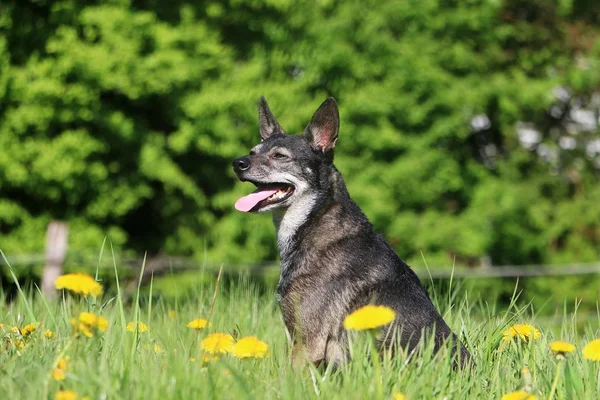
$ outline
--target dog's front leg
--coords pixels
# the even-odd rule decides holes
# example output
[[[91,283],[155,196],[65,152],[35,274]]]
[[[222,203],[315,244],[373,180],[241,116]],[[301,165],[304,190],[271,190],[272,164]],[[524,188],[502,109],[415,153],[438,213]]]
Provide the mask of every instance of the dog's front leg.
[[[292,355],[292,360],[294,367],[300,367],[306,364],[307,360],[317,366],[324,364],[328,366],[331,365],[338,367],[344,364],[348,358],[346,341],[342,337],[336,338],[330,336],[326,337],[324,336],[315,340],[311,340],[303,344],[298,343],[294,347]]]
[[[347,341],[344,335],[339,337],[330,337],[327,342],[325,358],[328,365],[332,365],[337,368],[345,363],[349,358]]]
[[[295,344],[292,354],[292,363],[295,368],[301,368],[309,362],[316,366],[320,366],[326,359],[325,345],[320,346],[312,341],[310,341],[314,343],[299,343]]]
[[[310,333],[305,341],[305,358],[317,365],[323,363],[327,367],[331,366],[338,367],[346,363],[349,359],[348,345],[346,333],[341,327],[341,322],[339,325],[335,324],[323,326],[322,324],[316,324],[312,326],[321,328],[317,331],[309,332]],[[334,321],[338,320],[335,318],[330,318]]]

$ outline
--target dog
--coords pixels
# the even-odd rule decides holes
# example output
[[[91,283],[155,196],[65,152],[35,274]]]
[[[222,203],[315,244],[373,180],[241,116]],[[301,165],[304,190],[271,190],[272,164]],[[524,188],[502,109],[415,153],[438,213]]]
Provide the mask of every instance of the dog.
[[[277,294],[286,327],[296,345],[312,363],[338,366],[349,360],[348,339],[343,323],[345,317],[357,309],[368,304],[386,305],[396,312],[395,320],[382,331],[378,340],[378,345],[394,347],[394,342],[408,352],[415,352],[422,337],[429,336],[434,338],[436,350],[449,340],[453,342],[453,353],[463,366],[471,356],[453,333],[435,308],[415,273],[396,253],[372,225],[356,203],[351,199],[341,174],[333,164],[335,146],[338,139],[340,120],[336,101],[330,97],[317,109],[303,134],[288,135],[274,117],[264,97],[260,97],[259,118],[261,142],[252,148],[249,155],[235,159],[232,164],[238,179],[253,183],[257,188],[254,192],[239,199],[235,204],[236,209],[243,212],[272,212],[281,264]]]

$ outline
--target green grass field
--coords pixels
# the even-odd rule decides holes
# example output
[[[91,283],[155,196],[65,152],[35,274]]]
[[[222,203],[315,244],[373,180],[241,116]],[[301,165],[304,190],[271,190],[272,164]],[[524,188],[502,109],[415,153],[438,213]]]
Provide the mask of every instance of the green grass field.
[[[273,291],[258,286],[245,277],[223,283],[215,294],[215,284],[200,286],[196,294],[181,301],[169,303],[152,295],[153,289],[149,287],[128,297],[120,293],[106,293],[96,299],[81,297],[64,292],[59,300],[47,302],[34,290],[25,290],[11,303],[0,303],[0,331],[4,339],[0,352],[0,386],[3,399],[53,399],[59,390],[74,390],[79,398],[100,399],[200,399],[209,398],[291,399],[300,398],[341,399],[394,398],[394,394],[401,393],[408,399],[499,399],[505,394],[525,388],[539,399],[548,399],[554,385],[553,399],[600,399],[600,362],[583,359],[582,349],[586,343],[600,336],[600,314],[581,324],[576,313],[557,315],[562,321],[559,325],[546,323],[535,316],[535,310],[513,306],[501,309],[466,298],[457,299],[432,293],[432,298],[449,324],[469,348],[477,365],[471,370],[453,370],[447,348],[433,356],[430,346],[425,343],[420,354],[408,362],[405,354],[385,355],[379,361],[370,357],[368,332],[352,333],[352,362],[336,371],[293,367],[283,323]],[[238,359],[229,354],[208,362],[202,361],[200,342],[211,332],[229,333],[239,338],[253,334],[268,344],[268,355],[261,359]],[[70,321],[84,311],[94,312],[109,320],[106,332],[95,331],[92,338],[75,334]],[[512,341],[500,349],[503,330],[516,323],[531,323],[542,333],[538,340]],[[577,349],[559,362],[550,350],[548,344],[554,340],[565,340],[576,345]],[[197,318],[209,318],[211,325],[201,331],[187,327],[188,322]],[[127,332],[126,324],[138,320],[149,326],[148,332]],[[67,359],[63,380],[55,380],[54,372],[60,359]],[[30,323],[39,324],[34,332],[25,337],[10,327],[22,328]],[[54,333],[50,339],[45,336],[46,328]],[[210,312],[214,297],[214,309]]]

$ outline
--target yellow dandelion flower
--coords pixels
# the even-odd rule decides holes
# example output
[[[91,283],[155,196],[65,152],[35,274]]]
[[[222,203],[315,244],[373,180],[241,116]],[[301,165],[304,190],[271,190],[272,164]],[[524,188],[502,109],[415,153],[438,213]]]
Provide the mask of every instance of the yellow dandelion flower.
[[[14,333],[17,334],[21,334],[21,333],[18,327],[14,326],[12,326],[11,328],[10,326],[10,330]]]
[[[91,327],[95,327],[97,323],[98,316],[96,314],[87,312],[81,312],[79,316],[79,322],[87,325]]]
[[[58,390],[54,395],[54,400],[77,400],[78,396],[76,392],[72,390]]]
[[[54,334],[51,330],[47,329],[44,331],[44,335],[47,339],[51,339],[52,338]]]
[[[83,323],[80,323],[78,327],[78,332],[89,338],[93,337],[93,333],[90,327],[90,326],[87,325]]]
[[[600,338],[593,340],[586,345],[583,349],[583,357],[588,360],[595,361],[600,361]]]
[[[568,342],[562,341],[554,341],[549,344],[549,346],[552,352],[558,355],[565,355],[568,353],[573,352],[576,348],[576,346]]]
[[[503,332],[503,342],[509,342],[514,339],[517,338],[527,342],[531,339],[536,340],[541,337],[541,332],[533,326],[528,324],[517,324],[510,327]]]
[[[176,318],[177,314],[178,313],[174,310],[169,310],[168,313],[168,318],[172,320],[174,320]]]
[[[13,342],[14,347],[20,350],[24,349],[25,345],[25,342],[23,340],[19,339],[15,339]]]
[[[268,345],[254,336],[249,336],[241,339],[235,343],[232,349],[232,353],[235,357],[242,358],[263,358],[266,354],[268,349]]]
[[[108,321],[106,318],[97,315],[93,313],[86,312],[82,312],[79,317],[79,322],[88,326],[91,328],[96,328],[102,332],[106,332],[108,325]]]
[[[189,362],[192,363],[193,363],[197,360],[195,358],[191,357],[190,359],[189,357]]]
[[[65,373],[67,369],[68,360],[68,356],[67,358],[60,358],[58,361],[56,366],[53,371],[53,378],[56,380],[64,380],[65,378]]]
[[[537,400],[536,396],[528,392],[522,390],[509,393],[503,396],[502,396],[501,400]]]
[[[201,349],[210,354],[223,354],[231,352],[234,343],[234,339],[230,334],[218,333],[213,333],[204,338],[201,343]]]
[[[23,337],[27,337],[28,336],[32,333],[37,330],[37,328],[35,324],[28,324],[21,329],[20,332]]]
[[[163,350],[159,345],[155,343],[154,345],[153,343],[153,349],[156,355],[157,354],[162,353],[163,351]]]
[[[140,333],[147,332],[148,330],[148,326],[142,322],[138,322],[138,332]],[[135,330],[135,322],[129,322],[126,327],[127,332],[134,332]]]
[[[344,328],[348,330],[362,330],[378,328],[379,327],[390,324],[394,319],[396,315],[395,311],[390,308],[385,306],[368,305],[358,309],[346,317],[343,323]]]
[[[192,328],[197,330],[201,330],[208,326],[210,326],[210,324],[207,320],[203,319],[197,319],[190,321],[187,325],[187,327]]]
[[[93,337],[93,330],[95,329],[102,332],[106,332],[108,325],[108,321],[106,318],[97,315],[93,313],[85,312],[81,312],[78,319],[71,319],[71,324],[74,328],[76,333],[80,333],[87,337]]]
[[[394,393],[393,397],[394,399],[395,400],[406,400],[406,396],[404,394],[400,393]]]
[[[85,296],[91,295],[96,297],[102,294],[103,290],[102,286],[89,275],[82,273],[74,273],[63,275],[57,278],[55,282],[55,286],[57,290],[65,289],[75,293],[84,295]]]
[[[59,368],[55,368],[53,371],[53,378],[56,380],[64,380],[65,378],[65,372],[64,370]]]
[[[105,318],[101,316],[98,317],[97,326],[98,330],[99,330],[102,332],[106,332],[108,328],[108,320]]]
[[[67,363],[69,358],[68,357],[66,358],[60,358],[57,364],[57,368],[59,368],[65,370],[67,369]]]

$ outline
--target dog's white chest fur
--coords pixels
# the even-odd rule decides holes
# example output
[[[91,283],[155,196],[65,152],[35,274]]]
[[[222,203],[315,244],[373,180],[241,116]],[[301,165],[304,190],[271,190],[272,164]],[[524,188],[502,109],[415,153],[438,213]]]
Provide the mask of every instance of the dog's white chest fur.
[[[306,221],[316,202],[316,195],[304,195],[286,209],[280,210],[274,210],[273,215],[273,220],[276,230],[278,246],[282,263],[282,268],[285,268],[284,261],[288,253],[298,230]]]

